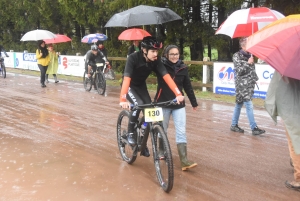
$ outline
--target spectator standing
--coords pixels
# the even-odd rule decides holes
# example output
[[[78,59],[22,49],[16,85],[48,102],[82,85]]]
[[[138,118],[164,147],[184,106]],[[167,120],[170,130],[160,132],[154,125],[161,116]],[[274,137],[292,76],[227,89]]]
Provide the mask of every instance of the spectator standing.
[[[137,52],[141,50],[140,43],[138,40],[134,40],[132,45],[130,46],[128,50],[127,57],[131,54],[135,52]]]
[[[269,85],[265,102],[266,109],[276,124],[277,122],[277,116],[280,116],[284,123],[286,129],[286,133],[290,155],[290,156],[294,170],[294,181],[286,181],[285,183],[286,187],[291,189],[300,191],[300,126],[299,122],[300,116],[300,80],[295,79],[281,76],[276,70]]]
[[[105,47],[103,43],[103,41],[98,40],[96,44],[98,48],[103,54],[106,58],[108,57],[108,53],[106,48]]]
[[[191,103],[193,110],[197,110],[198,103],[197,102],[191,83],[188,73],[188,69],[186,65],[180,59],[179,48],[175,45],[169,45],[164,50],[162,58],[162,62],[166,68],[170,76],[171,76],[181,93],[184,95],[183,90],[185,91]],[[163,108],[163,126],[166,133],[168,128],[169,122],[171,115],[172,115],[174,122],[176,133],[176,142],[179,155],[181,163],[181,169],[184,171],[190,168],[197,166],[197,163],[188,160],[187,155],[187,148],[186,125],[186,119],[185,100],[181,104],[173,105]],[[157,102],[163,102],[174,99],[176,98],[174,93],[172,91],[168,86],[161,75],[157,75],[158,86],[157,87],[157,92],[154,99]],[[159,149],[160,155],[163,151],[163,143],[161,138],[159,138]]]
[[[48,79],[48,75],[51,74],[52,74],[55,80],[55,83],[58,83],[59,82],[56,73],[57,75],[58,65],[58,59],[60,55],[60,53],[55,51],[53,47],[53,44],[48,44],[48,49],[50,57],[50,62],[47,69],[46,76],[46,82],[49,83]]]
[[[50,60],[49,52],[46,46],[44,41],[43,40],[39,40],[38,43],[38,49],[36,51],[36,57],[38,66],[40,70],[40,79],[41,87],[46,87],[45,83],[46,73]]]
[[[244,130],[239,127],[238,124],[239,119],[242,106],[245,105],[247,115],[251,130],[253,135],[259,135],[265,133],[265,130],[260,129],[257,125],[254,118],[252,98],[256,82],[259,79],[255,71],[254,57],[250,53],[246,51],[247,38],[242,38],[238,41],[241,47],[240,51],[236,52],[233,56],[233,60],[235,76],[235,84],[236,98],[236,102],[232,119],[230,130],[236,132],[244,133]]]

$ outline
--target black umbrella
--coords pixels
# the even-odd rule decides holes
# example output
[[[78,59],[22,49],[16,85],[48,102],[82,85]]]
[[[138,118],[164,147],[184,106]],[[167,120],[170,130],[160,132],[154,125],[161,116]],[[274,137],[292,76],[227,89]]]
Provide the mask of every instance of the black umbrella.
[[[128,27],[145,25],[160,24],[165,23],[171,21],[183,19],[180,16],[173,11],[167,8],[163,8],[150,6],[141,5],[136,7],[135,7],[114,15],[111,18],[106,24],[105,27]]]

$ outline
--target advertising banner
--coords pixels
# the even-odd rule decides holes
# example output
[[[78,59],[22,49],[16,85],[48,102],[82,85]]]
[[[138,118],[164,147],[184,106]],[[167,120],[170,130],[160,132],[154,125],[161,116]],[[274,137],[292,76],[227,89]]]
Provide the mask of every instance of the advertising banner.
[[[217,94],[235,95],[234,74],[234,68],[233,63],[230,63],[226,62],[222,63],[215,62],[214,67],[213,92]],[[258,74],[259,79],[257,82],[257,86],[255,86],[254,96],[252,97],[265,99],[267,90],[273,74],[274,73],[274,69],[270,66],[266,64],[255,64],[256,70],[257,76]]]
[[[13,52],[7,52],[7,53],[9,57],[6,57],[4,53],[2,51],[2,56],[4,59],[4,63],[6,67],[15,67],[15,53]]]
[[[60,59],[59,63],[58,74],[62,74],[76,76],[83,76],[84,72],[84,61],[83,56],[69,56],[61,55],[59,59]]]

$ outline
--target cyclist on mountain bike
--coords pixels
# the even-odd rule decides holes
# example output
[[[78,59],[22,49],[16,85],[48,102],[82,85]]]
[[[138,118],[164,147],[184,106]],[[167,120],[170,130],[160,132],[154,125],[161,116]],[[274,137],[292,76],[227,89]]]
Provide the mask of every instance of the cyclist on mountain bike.
[[[104,60],[106,64],[110,64],[109,63],[106,58],[101,51],[99,51],[97,46],[96,45],[92,45],[90,50],[86,53],[85,62],[85,70],[87,74],[88,77],[92,76],[90,74],[90,72],[92,68],[94,73],[95,72],[97,67],[96,64],[99,59],[100,59]]]
[[[161,75],[175,95],[178,103],[182,102],[184,98],[174,82],[168,73],[165,67],[158,56],[158,50],[163,46],[154,37],[148,36],[143,39],[141,43],[142,50],[138,52],[132,53],[127,59],[127,60],[124,72],[124,77],[120,97],[120,106],[123,108],[130,108],[130,103],[138,104],[147,104],[151,103],[151,98],[147,89],[146,80],[153,70],[157,74]],[[129,121],[128,126],[128,136],[127,140],[130,145],[136,145],[136,134],[133,132],[135,124],[139,116],[140,110],[134,111],[136,112],[131,112]],[[140,154],[147,157],[150,156],[148,148],[146,147],[145,151]],[[126,97],[127,99],[131,103],[126,102]]]

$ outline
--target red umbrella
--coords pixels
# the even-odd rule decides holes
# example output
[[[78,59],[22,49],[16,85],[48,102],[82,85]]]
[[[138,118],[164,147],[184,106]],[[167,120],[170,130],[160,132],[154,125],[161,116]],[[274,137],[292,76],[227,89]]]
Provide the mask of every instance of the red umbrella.
[[[44,40],[46,44],[60,43],[67,42],[71,41],[71,40],[68,36],[59,34],[56,34],[56,37],[51,39],[46,39]]]
[[[300,36],[300,14],[296,15],[291,15],[284,18],[276,21],[270,24],[254,34],[248,38],[247,43],[246,50],[255,55],[269,64],[283,75],[289,77],[294,78],[300,80]]]
[[[218,29],[215,34],[222,34],[230,36],[232,38],[242,37],[246,37],[249,36],[272,22],[282,18],[285,16],[283,15],[277,11],[264,7],[259,7],[257,8],[251,8],[238,10],[232,13],[222,24]]]
[[[133,29],[128,29],[122,32],[118,37],[119,40],[141,40],[146,36],[151,36],[148,32],[142,29],[136,28],[131,28]]]

